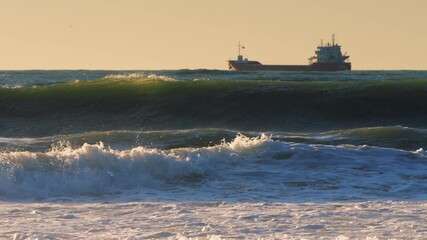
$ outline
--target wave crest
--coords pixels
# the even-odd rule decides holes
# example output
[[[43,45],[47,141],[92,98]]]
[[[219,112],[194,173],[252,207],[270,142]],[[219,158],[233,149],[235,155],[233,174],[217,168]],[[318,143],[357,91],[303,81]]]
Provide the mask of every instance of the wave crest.
[[[44,152],[31,152],[27,151],[15,152],[0,152],[0,195],[13,196],[64,195],[75,194],[86,195],[106,193],[119,189],[126,189],[156,185],[162,182],[185,177],[202,177],[215,173],[216,164],[225,164],[231,162],[242,161],[241,154],[251,154],[261,149],[266,142],[273,142],[270,138],[264,135],[258,137],[250,138],[239,134],[232,142],[224,142],[216,146],[200,148],[181,148],[169,150],[162,150],[153,148],[137,147],[126,150],[118,150],[107,147],[101,142],[97,144],[85,144],[78,148],[74,148],[67,142],[59,142],[53,145],[50,151]]]
[[[419,128],[426,127],[427,114],[424,109],[427,102],[427,81],[384,82],[366,83],[306,82],[302,83],[274,81],[177,81],[149,80],[145,78],[132,80],[120,79],[105,79],[35,87],[36,88],[4,89],[0,88],[0,115],[3,124],[0,124],[0,136],[35,136],[43,134],[51,135],[61,133],[66,129],[74,130],[74,126],[82,127],[76,131],[97,131],[126,128],[132,130],[144,128],[144,130],[201,128],[219,128],[262,131],[314,131],[329,131],[335,129],[342,129],[390,125],[403,125]],[[46,123],[33,128],[29,128],[35,121]]]
[[[168,76],[158,75],[153,73],[139,72],[134,72],[136,73],[132,73],[114,74],[108,75],[103,78],[106,79],[126,79],[130,80],[139,79],[156,80],[169,81],[177,81],[173,78]]]

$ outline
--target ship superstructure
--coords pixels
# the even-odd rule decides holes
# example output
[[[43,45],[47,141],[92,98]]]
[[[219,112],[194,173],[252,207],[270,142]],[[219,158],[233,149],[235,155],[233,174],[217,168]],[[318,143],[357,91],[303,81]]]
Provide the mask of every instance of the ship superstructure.
[[[332,43],[327,43],[324,45],[322,40],[315,52],[315,56],[309,58],[309,65],[265,65],[257,61],[250,61],[241,54],[241,49],[245,49],[239,42],[238,47],[238,55],[237,60],[228,60],[229,70],[244,71],[272,71],[276,70],[281,71],[340,71],[351,70],[351,63],[349,62],[349,58],[346,54],[342,54],[341,50],[341,46],[335,43],[335,37],[333,34],[332,39]]]

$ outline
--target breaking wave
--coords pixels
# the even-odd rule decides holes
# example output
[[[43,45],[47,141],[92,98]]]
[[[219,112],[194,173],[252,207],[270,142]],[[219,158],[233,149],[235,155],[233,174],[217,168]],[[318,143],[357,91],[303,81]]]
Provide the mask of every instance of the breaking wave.
[[[163,150],[138,147],[120,151],[107,147],[101,142],[97,144],[84,144],[80,147],[74,149],[68,142],[60,142],[52,146],[52,150],[45,152],[33,152],[25,151],[0,152],[0,195],[13,196],[86,195],[109,193],[119,190],[155,185],[160,181],[168,181],[185,177],[198,178],[212,174],[218,164],[242,161],[241,157],[260,148],[267,142],[271,142],[270,138],[264,135],[252,139],[239,134],[232,142],[224,142],[216,146],[200,148],[190,148]]]
[[[69,143],[60,142],[52,146],[51,150],[43,152],[33,151],[5,151],[0,154],[0,195],[7,197],[35,197],[79,195],[88,196],[118,193],[133,189],[158,189],[167,188],[169,184],[175,189],[180,186],[191,191],[203,192],[195,195],[202,197],[210,194],[222,198],[245,198],[247,193],[253,196],[286,200],[305,199],[317,200],[386,199],[427,199],[426,183],[427,157],[424,150],[408,151],[364,146],[342,145],[338,146],[316,145],[289,143],[273,140],[270,136],[262,135],[252,138],[239,134],[233,140],[212,146],[196,148],[178,148],[163,150],[155,148],[135,147],[120,150],[105,146],[103,142],[72,147]]]

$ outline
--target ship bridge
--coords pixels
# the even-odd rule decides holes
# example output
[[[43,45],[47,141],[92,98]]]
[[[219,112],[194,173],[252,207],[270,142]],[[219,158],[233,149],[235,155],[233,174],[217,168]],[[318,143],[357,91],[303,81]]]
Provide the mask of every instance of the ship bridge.
[[[312,64],[312,61],[316,59],[318,63],[323,64],[341,64],[345,63],[348,58],[350,57],[345,54],[342,54],[341,50],[341,46],[335,43],[335,37],[333,34],[332,39],[332,43],[327,43],[325,46],[322,41],[320,46],[318,46],[316,51],[315,52],[316,56],[309,58],[310,64]]]

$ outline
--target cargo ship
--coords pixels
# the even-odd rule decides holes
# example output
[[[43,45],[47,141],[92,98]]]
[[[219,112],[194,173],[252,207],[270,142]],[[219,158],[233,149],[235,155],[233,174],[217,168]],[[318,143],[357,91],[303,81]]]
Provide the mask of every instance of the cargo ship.
[[[253,61],[243,57],[241,50],[245,48],[239,42],[238,47],[238,55],[237,60],[228,60],[229,70],[242,71],[351,71],[351,64],[349,58],[346,54],[342,54],[341,50],[341,46],[335,42],[335,37],[336,36],[332,35],[332,42],[330,43],[323,44],[323,40],[317,48],[315,52],[316,55],[309,58],[309,65],[265,65],[257,61]]]

